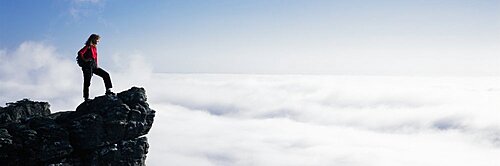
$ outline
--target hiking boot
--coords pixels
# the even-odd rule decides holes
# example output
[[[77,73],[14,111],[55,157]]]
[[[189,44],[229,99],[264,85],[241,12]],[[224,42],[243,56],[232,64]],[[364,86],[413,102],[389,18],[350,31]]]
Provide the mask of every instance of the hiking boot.
[[[106,90],[105,94],[108,95],[115,95],[115,93],[108,89],[109,90]]]

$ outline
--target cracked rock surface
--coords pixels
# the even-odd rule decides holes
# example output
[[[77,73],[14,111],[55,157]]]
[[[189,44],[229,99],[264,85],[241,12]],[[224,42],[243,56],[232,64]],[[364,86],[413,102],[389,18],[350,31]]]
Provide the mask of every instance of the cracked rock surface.
[[[5,165],[41,165],[62,166],[85,165],[144,165],[149,145],[145,136],[152,127],[155,111],[149,107],[144,88],[133,87],[116,95],[110,95],[100,96],[79,105],[75,111],[58,112],[50,115],[49,103],[32,101],[25,99],[12,103],[7,103],[7,107],[0,107],[0,164]]]

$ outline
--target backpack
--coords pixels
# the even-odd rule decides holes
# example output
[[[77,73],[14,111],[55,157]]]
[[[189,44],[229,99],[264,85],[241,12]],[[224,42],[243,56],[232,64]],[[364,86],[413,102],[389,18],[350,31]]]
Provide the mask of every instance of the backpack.
[[[90,67],[93,62],[92,60],[90,61],[85,61],[82,57],[81,55],[80,57],[80,51],[78,51],[77,54],[76,60],[78,65],[81,67]],[[86,46],[87,48],[87,49],[84,54],[83,57],[87,58],[87,59],[92,57],[92,53],[91,48]]]

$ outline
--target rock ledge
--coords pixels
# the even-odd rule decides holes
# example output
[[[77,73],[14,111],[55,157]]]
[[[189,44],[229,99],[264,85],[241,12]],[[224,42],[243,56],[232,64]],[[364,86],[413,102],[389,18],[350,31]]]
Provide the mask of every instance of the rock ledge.
[[[32,101],[25,99],[12,103],[7,103],[7,107],[0,107],[0,161],[1,165],[47,165],[56,166],[101,165],[144,165],[148,148],[147,138],[143,136],[148,133],[152,126],[155,113],[149,106],[144,88],[133,87],[129,90],[113,95],[101,96],[79,105],[75,111],[58,112],[50,115],[49,103]]]

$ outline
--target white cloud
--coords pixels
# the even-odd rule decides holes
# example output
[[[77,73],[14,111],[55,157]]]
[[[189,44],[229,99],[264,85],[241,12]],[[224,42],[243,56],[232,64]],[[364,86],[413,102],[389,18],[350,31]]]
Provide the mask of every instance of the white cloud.
[[[128,89],[132,86],[136,86],[148,88],[152,75],[152,65],[146,61],[142,53],[137,53],[127,54],[117,53],[112,56],[112,62],[110,67],[108,68],[106,66],[102,67],[109,70],[111,75],[114,83],[114,87],[115,91],[120,91]]]
[[[72,18],[78,20],[82,17],[93,16],[93,13],[100,13],[105,3],[105,1],[103,0],[71,0],[71,2],[68,11]],[[100,16],[99,19],[103,19]]]
[[[29,98],[36,100],[50,101],[57,109],[69,109],[65,106],[58,107],[59,104],[68,103],[74,103],[73,99],[76,95],[80,96],[81,84],[79,80],[81,73],[75,63],[71,61],[74,57],[69,58],[64,58],[56,53],[55,47],[43,43],[27,41],[21,44],[15,51],[11,52],[4,50],[0,51],[0,75],[0,91],[1,95],[0,99],[2,103],[16,101],[23,98]]]
[[[162,164],[207,165],[456,165],[494,165],[500,161],[496,156],[500,153],[498,141],[500,135],[498,114],[496,110],[499,106],[500,93],[490,89],[499,89],[498,78],[488,77],[379,77],[335,76],[265,75],[172,74],[154,74],[148,92],[150,102],[159,113],[149,137],[151,146],[148,163],[152,165]]]

